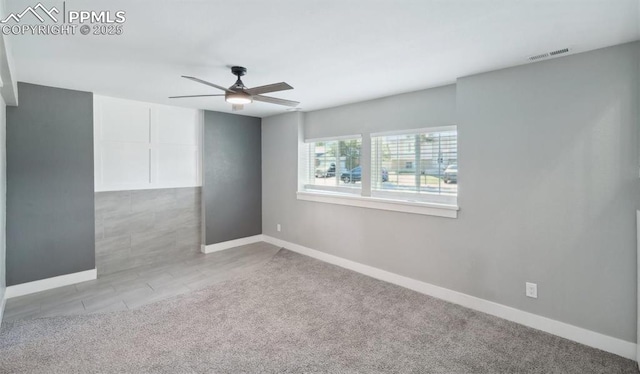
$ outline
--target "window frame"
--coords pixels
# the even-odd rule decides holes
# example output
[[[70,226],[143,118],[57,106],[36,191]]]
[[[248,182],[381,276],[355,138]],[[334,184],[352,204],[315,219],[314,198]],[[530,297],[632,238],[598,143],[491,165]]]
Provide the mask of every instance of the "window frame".
[[[415,191],[383,191],[373,189],[371,178],[373,170],[373,138],[383,136],[408,135],[448,131],[456,131],[456,141],[459,134],[457,124],[410,129],[328,137],[304,139],[300,136],[299,141],[300,152],[298,162],[306,164],[299,168],[298,179],[298,190],[296,196],[298,200],[383,210],[449,218],[457,218],[460,209],[457,203],[459,188],[455,196],[450,196],[432,193],[419,193]],[[315,169],[309,170],[311,162],[308,158],[311,153],[310,147],[312,143],[328,141],[353,140],[354,139],[361,139],[360,165],[362,169],[361,188],[334,186],[324,186],[305,183],[309,178],[311,172],[315,173]],[[456,144],[456,154],[458,149]]]
[[[363,188],[362,185],[362,181],[365,175],[364,170],[362,167],[362,148],[364,141],[364,136],[361,134],[355,134],[353,135],[345,135],[341,136],[304,139],[304,145],[306,149],[302,152],[306,152],[308,158],[305,160],[307,164],[306,169],[308,174],[303,178],[299,177],[303,191],[309,192],[330,193],[341,194],[347,196],[361,196]],[[360,186],[342,186],[339,184],[334,186],[330,185],[319,185],[311,183],[308,183],[312,173],[315,178],[315,166],[311,168],[312,159],[311,158],[311,147],[313,147],[315,143],[322,142],[337,142],[344,141],[347,140],[359,140],[361,145],[360,158],[359,166],[360,166],[362,170]],[[339,180],[339,174],[343,172],[338,168],[339,164],[339,160],[337,160],[335,174],[337,179]]]
[[[403,191],[375,189],[372,184],[370,192],[370,196],[383,199],[403,201],[431,203],[457,206],[457,201],[458,191],[455,195],[409,190]],[[369,140],[371,143],[371,153],[374,151],[373,138],[380,137],[408,135],[419,135],[432,133],[456,131],[456,155],[457,153],[457,140],[458,134],[456,125],[449,125],[447,126],[442,126],[394,131],[388,131],[373,133],[369,134]],[[376,165],[373,165],[373,156],[371,156],[371,173]]]

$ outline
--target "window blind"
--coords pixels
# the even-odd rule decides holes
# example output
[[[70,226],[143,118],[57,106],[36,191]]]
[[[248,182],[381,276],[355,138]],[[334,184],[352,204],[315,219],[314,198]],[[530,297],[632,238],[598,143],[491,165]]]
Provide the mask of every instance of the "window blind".
[[[448,129],[443,131],[420,131],[411,133],[391,134],[372,136],[372,161],[371,180],[372,192],[376,191],[388,193],[409,193],[425,195],[426,199],[430,195],[438,195],[457,196],[457,129]]]

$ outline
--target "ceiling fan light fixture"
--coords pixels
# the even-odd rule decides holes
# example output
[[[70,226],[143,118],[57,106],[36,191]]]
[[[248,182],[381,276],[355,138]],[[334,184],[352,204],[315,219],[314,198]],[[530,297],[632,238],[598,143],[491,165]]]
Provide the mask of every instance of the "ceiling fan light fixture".
[[[242,92],[236,92],[234,93],[227,93],[225,96],[225,101],[232,104],[248,104],[252,102],[253,101],[250,95],[246,93]]]

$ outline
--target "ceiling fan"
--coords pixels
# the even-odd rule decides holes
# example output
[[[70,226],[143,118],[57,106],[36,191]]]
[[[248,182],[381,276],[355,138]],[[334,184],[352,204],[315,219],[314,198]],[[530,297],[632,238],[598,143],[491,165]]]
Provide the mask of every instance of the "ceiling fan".
[[[293,89],[290,85],[284,82],[277,83],[251,88],[245,86],[240,77],[246,75],[247,69],[239,66],[233,66],[231,69],[232,74],[237,76],[237,80],[233,85],[228,88],[194,77],[188,76],[181,77],[216,88],[225,92],[224,94],[198,95],[176,96],[169,97],[170,99],[179,98],[207,97],[224,96],[226,101],[232,104],[232,110],[242,110],[244,105],[256,101],[293,107],[297,106],[299,102],[277,98],[262,95],[262,94]]]

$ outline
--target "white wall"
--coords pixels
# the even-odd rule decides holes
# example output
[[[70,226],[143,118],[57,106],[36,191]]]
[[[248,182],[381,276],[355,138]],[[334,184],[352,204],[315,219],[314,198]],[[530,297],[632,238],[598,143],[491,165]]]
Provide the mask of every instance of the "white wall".
[[[102,191],[184,187],[200,186],[202,178],[201,165],[202,110],[168,106],[94,95],[94,129],[95,191]]]
[[[305,138],[360,133],[376,130],[427,126],[448,123],[457,124],[459,136],[459,219],[449,219],[296,200],[298,128],[301,116],[293,113],[263,119],[263,233],[337,256],[631,342],[636,340],[635,210],[640,206],[638,188],[638,44],[629,44],[459,79],[456,88],[446,87],[305,114]],[[538,283],[538,300],[525,297],[525,281]],[[276,223],[282,224],[282,233],[276,230]]]

